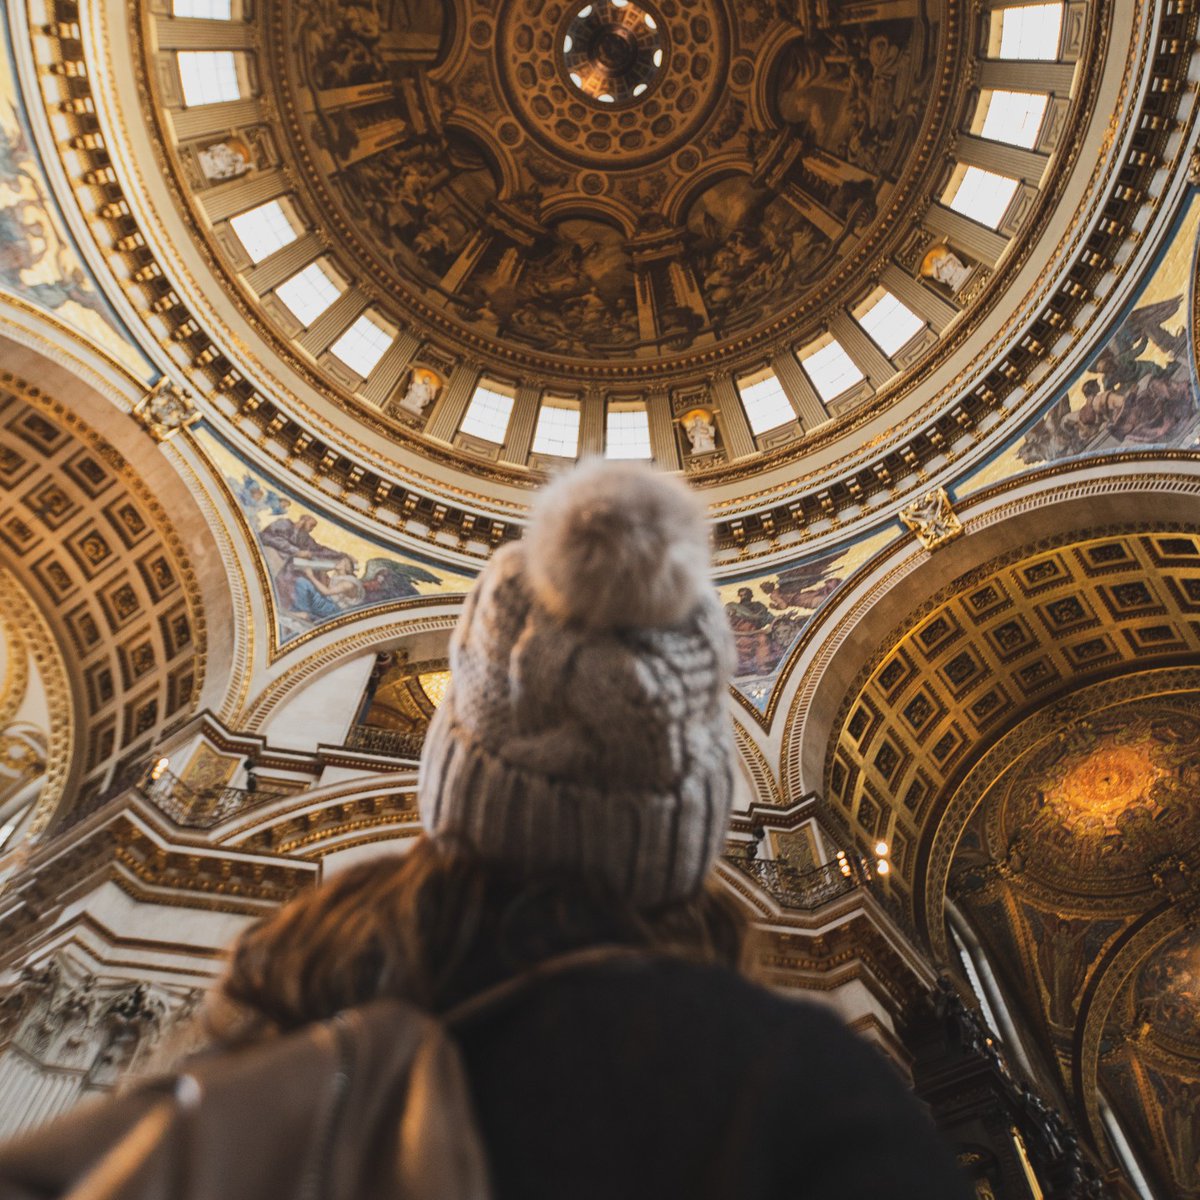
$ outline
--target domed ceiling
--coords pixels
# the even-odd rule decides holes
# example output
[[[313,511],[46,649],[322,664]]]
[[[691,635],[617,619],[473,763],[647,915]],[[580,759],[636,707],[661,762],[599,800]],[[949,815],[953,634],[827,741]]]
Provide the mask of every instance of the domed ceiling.
[[[772,5],[729,5],[718,0],[641,6],[608,0],[570,5],[521,0],[465,15],[466,30],[456,30],[449,5],[345,6],[311,2],[270,4],[266,80],[275,80],[289,159],[304,164],[305,200],[400,308],[457,347],[557,375],[582,369],[621,378],[634,368],[679,366],[777,334],[860,282],[865,262],[892,249],[907,227],[902,216],[934,164],[931,154],[960,61],[948,54],[945,4],[852,7],[817,26],[805,16],[780,17]]]
[[[1073,181],[1080,131],[1093,117],[1102,73],[1076,71],[1087,52],[1104,52],[1104,27],[1088,5],[1047,4],[1038,19],[946,0],[900,0],[868,5],[530,0],[476,3],[190,0],[167,15],[143,9],[143,50],[169,182],[204,255],[241,315],[304,385],[393,444],[505,483],[521,483],[583,452],[648,457],[716,485],[790,463],[822,446],[859,454],[865,441],[837,442],[874,421],[867,445],[880,445],[890,419],[932,412],[914,389],[982,333],[979,322],[1019,280],[1023,293],[1054,252],[1031,260],[1066,188],[1091,205],[1094,180]],[[1005,364],[1007,376],[967,397],[938,393],[951,425],[927,441],[909,437],[913,471],[971,425],[1046,351],[1051,327]],[[1076,287],[1053,317],[1060,325],[1086,295]],[[868,477],[890,487],[891,467]]]

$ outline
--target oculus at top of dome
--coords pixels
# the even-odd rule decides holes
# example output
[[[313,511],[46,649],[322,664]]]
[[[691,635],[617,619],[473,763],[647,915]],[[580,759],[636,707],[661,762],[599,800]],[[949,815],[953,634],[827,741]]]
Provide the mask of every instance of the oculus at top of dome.
[[[658,77],[663,63],[665,42],[657,20],[650,12],[628,0],[594,0],[578,5],[569,18],[561,45],[564,66],[571,82],[580,93],[602,104],[613,105],[641,97]]]
[[[526,0],[472,10],[465,26],[447,24],[446,10],[434,4],[385,5],[370,19],[331,0],[271,0],[269,20],[278,28],[261,75],[282,117],[287,159],[301,163],[294,200],[305,228],[348,230],[339,248],[359,259],[356,265],[390,295],[388,317],[452,346],[470,344],[494,369],[535,363],[558,379],[568,360],[643,366],[759,334],[811,302],[855,299],[863,275],[850,264],[899,229],[889,211],[934,164],[920,131],[946,117],[938,78],[954,64],[939,48],[945,36],[940,4],[912,17],[908,4],[865,10],[828,6],[810,20],[717,0],[549,4]],[[726,166],[719,175],[706,169],[716,154]]]

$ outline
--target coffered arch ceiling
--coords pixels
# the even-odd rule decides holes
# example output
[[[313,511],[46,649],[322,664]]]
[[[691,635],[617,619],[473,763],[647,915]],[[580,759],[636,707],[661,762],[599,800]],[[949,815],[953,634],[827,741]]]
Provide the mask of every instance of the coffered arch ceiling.
[[[562,414],[578,449],[600,449],[626,425],[665,466],[680,466],[739,509],[759,487],[781,493],[855,458],[853,485],[814,487],[813,502],[773,509],[769,531],[848,512],[972,448],[1014,389],[1071,350],[1093,317],[1092,287],[1110,288],[1130,256],[1126,241],[1163,197],[1159,168],[1181,145],[1170,124],[1187,67],[1188,15],[1119,12],[1101,0],[1063,5],[1048,45],[1015,62],[997,39],[1005,9],[907,1],[828,14],[818,5],[592,5],[611,26],[582,65],[618,92],[639,59],[622,32],[638,14],[650,49],[644,92],[591,95],[570,80],[580,51],[563,49],[585,4],[331,6],[315,0],[178,17],[149,2],[133,15],[60,5],[36,53],[59,64],[44,83],[72,149],[82,205],[125,264],[126,287],[218,410],[284,464],[319,462],[372,505],[384,465],[432,488],[463,479],[491,504],[560,459],[534,448],[547,406]],[[998,96],[1022,90],[1045,102],[1027,147],[983,129]],[[865,313],[885,292],[916,321],[903,345],[872,340]],[[1004,212],[955,211],[966,170],[1006,179]],[[96,91],[90,59],[102,33],[108,48],[135,45],[134,72]],[[220,59],[226,91],[185,96],[184,75]],[[239,218],[276,202],[274,243],[257,241]],[[488,422],[463,421],[480,381],[497,393]],[[136,194],[121,187],[133,164],[141,169]],[[156,102],[139,112],[135,83]],[[1155,74],[1153,93],[1132,87]],[[1106,193],[1120,171],[1121,197]]]
[[[1024,1026],[1098,1142],[1103,1140],[1101,1095],[1118,1114],[1159,1194],[1186,1197],[1200,1194],[1194,1131],[1200,1057],[1196,996],[1200,944],[1193,920],[1200,900],[1193,881],[1200,858],[1200,833],[1195,798],[1200,719],[1199,675],[1194,667],[1138,673],[1085,689],[1045,708],[1008,735],[990,753],[993,782],[963,789],[976,805],[971,814],[956,800],[947,837],[956,839],[947,888],[973,929]]]
[[[914,611],[884,639],[843,696],[824,762],[824,791],[867,849],[879,838],[890,842],[894,866],[889,885],[894,895],[921,920],[936,923],[940,909],[926,900],[942,886],[952,844],[943,832],[944,814],[965,777],[995,738],[1047,702],[1084,681],[1141,669],[1147,663],[1193,660],[1200,649],[1200,538],[1191,529],[1157,526],[1093,530],[1087,537],[1063,536],[1019,549],[962,576]]]
[[[156,445],[139,426],[58,366],[21,347],[4,341],[6,363],[29,368],[41,387],[7,370],[0,375],[0,564],[36,608],[62,666],[63,694],[52,697],[52,739],[59,721],[69,733],[70,753],[57,769],[52,800],[69,792],[82,806],[103,790],[120,764],[149,751],[159,737],[204,701],[217,707],[230,679],[234,640],[228,582],[204,521],[175,473],[147,456]],[[82,412],[116,435],[111,440],[101,434]],[[137,470],[129,455],[143,460]]]

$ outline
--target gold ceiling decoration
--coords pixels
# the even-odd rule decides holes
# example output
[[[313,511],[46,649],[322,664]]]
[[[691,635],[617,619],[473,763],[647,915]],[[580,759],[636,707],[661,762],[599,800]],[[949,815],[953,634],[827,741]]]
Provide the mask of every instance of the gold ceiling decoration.
[[[368,21],[327,0],[263,5],[261,84],[280,116],[278,153],[299,185],[295,202],[344,250],[349,275],[375,280],[407,317],[427,327],[445,348],[560,376],[565,365],[637,367],[680,362],[770,334],[861,288],[865,267],[909,236],[915,199],[933,188],[958,82],[967,65],[959,3],[887,4],[862,11],[783,17],[769,7],[666,0],[631,14],[630,7],[515,0],[499,6],[381,5]],[[622,98],[587,95],[593,72],[608,78],[612,92],[643,70],[642,49],[650,50],[649,73]]]
[[[882,837],[892,845],[891,887],[908,896],[917,866],[916,849],[951,787],[988,743],[1030,711],[1083,680],[1157,661],[1186,659],[1200,653],[1200,536],[1186,532],[1117,532],[1013,554],[1004,565],[987,564],[954,584],[890,636],[843,702],[825,768],[826,796],[844,811],[865,846]],[[1107,775],[1111,806],[1118,803],[1133,756],[1151,751],[1129,744],[1105,766],[1097,761],[1087,768],[1099,782]],[[1078,776],[1043,783],[1063,790],[1060,805],[1064,823],[1093,820],[1069,805],[1068,796],[1078,799],[1083,780]]]
[[[115,762],[128,753],[146,752],[165,725],[188,710],[200,693],[206,661],[206,629],[197,580],[178,536],[153,492],[117,450],[62,406],[17,379],[0,378],[0,558],[36,599],[61,646],[68,647],[67,668],[77,708],[86,718],[75,732],[74,763],[81,797],[98,788]]]
[[[1131,688],[1091,687],[1085,697],[1069,697],[1029,718],[1011,740],[1015,759],[984,792],[973,814],[958,834],[948,887],[1034,1035],[1038,1049],[1094,1125],[1098,1123],[1096,1095],[1103,1090],[1162,1195],[1200,1196],[1200,1174],[1193,1134],[1200,1073],[1200,943],[1193,918],[1200,905],[1195,879],[1200,862],[1200,815],[1194,802],[1199,778],[1200,700],[1194,671],[1153,672],[1130,678]]]

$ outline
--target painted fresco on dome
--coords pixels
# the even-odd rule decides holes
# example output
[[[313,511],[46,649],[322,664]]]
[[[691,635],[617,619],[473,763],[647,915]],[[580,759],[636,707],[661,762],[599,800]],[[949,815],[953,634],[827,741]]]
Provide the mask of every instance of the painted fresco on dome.
[[[469,575],[349,530],[239,458],[213,436],[201,430],[196,437],[219,470],[254,536],[264,571],[270,581],[279,645],[285,644],[347,614],[424,597],[464,594],[474,581]]]
[[[153,373],[149,364],[130,342],[86,270],[48,191],[47,183],[33,147],[33,140],[24,113],[19,87],[5,40],[0,56],[0,287],[43,309],[71,325],[139,375],[149,380]]]
[[[1092,456],[1156,448],[1179,449],[1200,447],[1200,388],[1196,378],[1190,329],[1197,236],[1200,225],[1200,199],[1194,197],[1170,240],[1170,244],[1116,329],[1066,391],[1056,396],[989,463],[953,488],[956,499],[1045,465]]]
[[[1156,1031],[1161,1031],[1175,1040],[1200,1046],[1200,931],[1186,928],[1156,952],[1142,969],[1137,980],[1135,998],[1140,1020],[1151,1024]]]
[[[821,556],[720,582],[717,589],[734,636],[737,659],[732,685],[759,713],[766,713],[773,691],[789,656],[809,622],[860,566],[897,537],[895,529],[890,527],[851,545]]]

